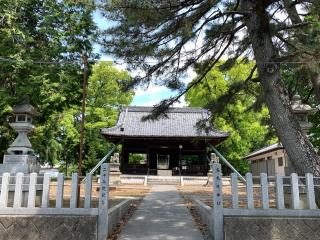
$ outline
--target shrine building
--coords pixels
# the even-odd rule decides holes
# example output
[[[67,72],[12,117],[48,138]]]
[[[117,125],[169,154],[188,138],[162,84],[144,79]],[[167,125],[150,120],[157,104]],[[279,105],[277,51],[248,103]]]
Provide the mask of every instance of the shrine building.
[[[214,146],[218,144],[228,137],[229,133],[216,130],[212,127],[202,130],[197,127],[197,123],[208,118],[209,114],[207,110],[199,108],[170,108],[164,117],[162,117],[157,120],[149,120],[143,121],[143,117],[151,114],[153,107],[127,106],[121,108],[116,126],[102,129],[101,132],[106,139],[114,144],[122,146],[120,154],[120,169],[123,174],[134,174],[165,175],[169,176],[176,175],[207,175],[209,168],[209,159],[210,153],[207,146],[208,142]]]

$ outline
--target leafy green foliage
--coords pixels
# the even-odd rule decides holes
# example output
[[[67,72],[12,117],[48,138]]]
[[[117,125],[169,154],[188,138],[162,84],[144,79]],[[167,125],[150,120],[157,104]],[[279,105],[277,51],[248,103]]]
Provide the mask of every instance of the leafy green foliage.
[[[248,94],[243,91],[238,91],[228,103],[219,102],[223,107],[221,113],[213,113],[215,116],[213,123],[217,129],[229,132],[230,136],[218,147],[223,153],[227,160],[231,162],[238,170],[244,173],[248,171],[248,162],[241,159],[250,152],[258,148],[265,146],[270,140],[275,142],[276,138],[269,136],[270,128],[266,123],[269,119],[269,114],[267,109],[264,105],[259,110],[255,111],[252,107],[257,100],[257,95],[260,91],[260,87],[258,83],[250,83],[251,94]],[[238,82],[243,83],[251,70],[254,64],[243,64],[239,62],[227,71],[220,70],[224,63],[221,63],[207,74],[204,81],[191,90],[186,96],[186,101],[193,107],[205,107],[212,102],[216,101],[227,93],[232,86]]]
[[[104,127],[111,127],[116,123],[119,105],[128,105],[132,100],[133,96],[133,92],[122,92],[122,83],[132,80],[130,76],[127,72],[116,69],[111,62],[104,62],[102,61],[95,64],[92,69],[92,73],[89,80],[86,117],[85,132],[85,138],[83,171],[85,172],[92,169],[95,165],[107,152],[110,147],[106,140],[100,135],[100,129]],[[33,137],[34,148],[38,150],[41,159],[52,164],[61,164],[62,169],[68,169],[75,171],[78,158],[80,129],[80,106],[74,106],[66,109],[62,112],[54,112],[43,126],[37,126],[36,133]]]
[[[72,1],[27,0],[9,1],[0,0],[0,13],[1,17],[0,26],[0,99],[0,152],[4,154],[10,141],[14,139],[15,134],[8,125],[6,119],[13,105],[21,100],[25,96],[29,96],[31,103],[37,107],[42,116],[35,118],[36,129],[31,138],[34,148],[40,157],[40,161],[55,165],[61,165],[61,169],[74,171],[78,160],[79,144],[80,113],[83,73],[81,63],[81,57],[84,51],[88,54],[91,60],[95,60],[97,56],[92,53],[98,30],[92,18],[93,8],[88,4]],[[110,62],[99,62],[92,67],[92,74],[89,81],[85,132],[86,136],[84,170],[91,169],[94,164],[104,156],[108,148],[106,141],[100,136],[100,128],[114,125],[117,118],[117,107],[121,104],[129,104],[133,95],[132,91],[123,93],[121,89],[123,84],[131,81],[129,73],[115,69]]]
[[[146,154],[132,153],[129,154],[129,159],[128,163],[131,164],[140,164],[142,160],[143,161],[146,161],[147,157]]]
[[[81,54],[86,51],[92,58],[96,57],[91,53],[97,29],[91,17],[93,9],[84,5],[74,3],[70,1],[26,0],[8,1],[0,0],[0,13],[1,17],[0,26],[0,94],[1,98],[0,111],[0,134],[1,138],[0,157],[4,153],[14,136],[5,121],[11,106],[20,101],[24,96],[28,96],[32,104],[36,106],[41,114],[36,120],[38,126],[44,124],[45,126],[36,131],[43,134],[42,140],[38,138],[39,147],[46,142],[45,146],[56,146],[57,142],[49,140],[53,130],[51,130],[52,124],[47,122],[53,122],[57,119],[53,115],[63,112],[69,108],[80,104],[82,75],[81,66]],[[58,154],[47,151],[47,159]]]

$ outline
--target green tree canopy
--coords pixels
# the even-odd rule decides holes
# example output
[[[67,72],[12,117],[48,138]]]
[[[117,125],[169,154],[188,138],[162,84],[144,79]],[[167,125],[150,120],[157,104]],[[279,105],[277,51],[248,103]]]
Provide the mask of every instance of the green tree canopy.
[[[13,140],[14,135],[6,122],[6,118],[12,106],[25,96],[29,96],[32,104],[36,106],[42,115],[35,120],[41,125],[49,120],[56,121],[56,114],[64,111],[71,106],[80,104],[82,75],[81,66],[81,53],[86,52],[93,58],[92,50],[97,30],[92,18],[93,8],[87,5],[83,5],[72,1],[26,0],[8,1],[0,0],[0,13],[1,17],[0,26],[0,95],[1,99],[0,108],[0,159],[7,148],[9,142]],[[49,136],[44,145],[57,145]]]
[[[212,120],[215,127],[222,131],[227,131],[231,134],[223,143],[219,145],[219,149],[224,155],[240,172],[248,172],[248,162],[241,159],[251,151],[264,146],[268,141],[272,140],[272,130],[267,123],[269,122],[269,116],[267,108],[264,105],[260,108],[256,109],[253,107],[257,101],[257,96],[260,91],[260,87],[259,83],[250,83],[250,94],[245,91],[240,91],[236,93],[231,102],[225,106],[221,110]],[[252,68],[253,63],[244,64],[239,62],[227,71],[221,71],[219,67],[223,65],[223,61],[221,63],[208,72],[204,80],[198,85],[187,93],[186,98],[187,103],[193,107],[206,107],[218,99],[226,94],[235,83],[241,83],[245,81]]]
[[[101,61],[93,65],[92,69],[92,73],[89,79],[85,131],[85,144],[84,149],[85,153],[84,166],[83,171],[85,172],[93,168],[96,163],[105,155],[110,147],[106,140],[100,135],[100,128],[113,126],[116,122],[118,114],[118,109],[120,105],[128,105],[132,100],[134,93],[130,91],[123,92],[122,87],[123,84],[131,81],[130,75],[125,71],[119,70],[110,62]],[[61,112],[55,112],[43,125],[36,127],[36,134],[33,136],[34,148],[39,150],[40,158],[49,163],[61,165],[61,169],[67,169],[75,170],[78,159],[80,128],[80,106],[74,105]]]
[[[281,75],[281,65],[301,52],[287,46],[288,39],[296,38],[297,29],[303,29],[309,22],[296,24],[290,16],[290,8],[285,8],[284,3],[290,1],[290,5],[304,10],[302,14],[297,13],[299,19],[303,15],[310,15],[312,9],[317,6],[317,1],[239,0],[225,1],[221,0],[183,1],[124,1],[118,0],[106,11],[106,16],[117,23],[106,31],[104,42],[105,51],[119,57],[124,58],[133,69],[141,68],[146,75],[136,77],[133,83],[138,84],[148,84],[152,81],[179,91],[177,96],[163,101],[153,113],[152,119],[159,116],[173,103],[192,88],[204,81],[207,74],[223,57],[228,56],[223,66],[225,70],[229,69],[241,59],[245,62],[252,58],[256,63],[242,84],[237,82],[231,86],[226,94],[218,99],[220,102],[208,105],[211,111],[215,112],[217,106],[225,105],[234,97],[235,93],[245,90],[250,90],[249,82],[260,81],[263,99],[268,108],[271,122],[280,140],[288,153],[295,171],[299,174],[311,172],[320,177],[320,159],[309,139],[304,135],[297,119],[291,110],[291,105],[287,90]],[[182,83],[190,66],[196,68],[199,73],[196,80],[187,86]],[[311,37],[311,33],[307,32],[303,38],[307,39]],[[254,78],[253,73],[257,70],[258,78]]]

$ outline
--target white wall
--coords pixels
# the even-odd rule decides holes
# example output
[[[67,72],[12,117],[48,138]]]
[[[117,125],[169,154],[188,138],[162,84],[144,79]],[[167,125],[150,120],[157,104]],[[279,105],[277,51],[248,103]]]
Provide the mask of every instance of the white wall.
[[[261,172],[268,173],[268,175],[273,175],[278,174],[285,175],[286,158],[285,150],[284,149],[280,149],[266,153],[246,159],[250,162],[251,171],[253,175],[259,175]],[[281,158],[282,156],[282,162],[283,162],[282,166],[279,166],[279,158]],[[272,158],[268,160],[267,161],[268,158]],[[263,161],[259,160],[263,159]]]

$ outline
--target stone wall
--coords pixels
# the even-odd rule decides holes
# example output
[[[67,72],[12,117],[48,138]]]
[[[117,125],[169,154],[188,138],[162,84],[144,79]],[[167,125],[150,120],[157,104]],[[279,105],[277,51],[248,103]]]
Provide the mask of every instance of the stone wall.
[[[49,216],[39,215],[27,215],[29,216],[21,215],[0,215],[0,239],[21,240],[57,240],[55,239],[64,240],[93,240],[97,238],[97,216],[67,216],[53,215]]]
[[[202,201],[198,199],[194,199],[195,205],[196,210],[199,215],[201,219],[201,222],[206,225],[207,229],[207,234],[209,235],[209,239],[212,239],[213,227],[212,220],[211,207],[210,207],[202,202]]]
[[[224,216],[224,239],[227,240],[303,240],[308,239],[313,240],[320,239],[320,217],[310,215],[310,216],[299,216],[298,212],[295,217],[293,212],[299,210],[293,210],[286,216],[245,216]],[[200,216],[202,222],[207,225],[208,233],[211,239],[214,230],[212,223],[212,209],[208,206],[198,199],[194,199],[195,206],[197,211]],[[273,210],[265,210],[271,212]]]
[[[98,231],[98,215],[68,215],[62,211],[61,214],[49,215],[51,214],[45,215],[46,214],[39,215],[36,213],[34,214],[22,215],[26,213],[17,215],[1,214],[0,217],[0,240],[97,240]],[[132,200],[128,198],[110,209],[108,213],[109,221],[108,234],[110,234],[124,215],[127,213],[131,205]],[[50,210],[55,211],[55,208]]]
[[[108,228],[108,235],[111,234],[112,231],[117,225],[120,221],[123,216],[127,213],[131,205],[132,201],[131,199],[127,199],[118,204],[110,209],[109,210],[108,218],[109,216]]]
[[[320,218],[314,218],[274,217],[224,217],[225,240],[250,240],[297,240],[308,239],[313,240],[320,239]]]

